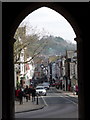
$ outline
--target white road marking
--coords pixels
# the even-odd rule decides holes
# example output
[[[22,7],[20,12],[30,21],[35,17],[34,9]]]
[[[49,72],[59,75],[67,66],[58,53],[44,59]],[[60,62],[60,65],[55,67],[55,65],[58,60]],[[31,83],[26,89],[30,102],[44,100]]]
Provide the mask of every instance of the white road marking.
[[[48,105],[42,95],[41,97],[43,100],[46,106],[48,106]]]
[[[78,103],[74,102],[74,101],[69,99],[67,95],[60,95],[61,93],[60,94],[56,93],[55,92],[55,96],[53,93],[48,93],[48,95],[46,96],[41,96],[46,106],[48,106],[48,105],[45,100],[44,97],[63,97],[63,98],[76,105],[78,105]],[[49,96],[49,94],[53,95],[54,96]],[[58,95],[59,96],[57,96],[57,95]]]
[[[43,96],[43,98],[46,97],[65,97],[63,96]]]
[[[79,105],[77,103],[69,99],[65,96],[64,98],[63,96],[63,98],[76,105],[76,104]]]

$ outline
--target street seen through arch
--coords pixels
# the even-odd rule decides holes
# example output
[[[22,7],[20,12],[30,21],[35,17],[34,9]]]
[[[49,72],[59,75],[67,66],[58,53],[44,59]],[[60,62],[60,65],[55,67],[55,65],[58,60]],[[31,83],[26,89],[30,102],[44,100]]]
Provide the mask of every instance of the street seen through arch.
[[[77,51],[76,46],[77,46],[75,42],[66,40],[66,38],[64,38],[58,35],[58,31],[57,33],[56,31],[57,35],[54,34],[43,26],[41,30],[40,25],[41,24],[37,24],[36,28],[32,22],[29,27],[29,21],[32,21],[32,17],[38,16],[38,12],[40,14],[39,19],[35,18],[34,20],[37,19],[38,23],[40,23],[43,16],[42,15],[39,10],[43,11],[45,25],[49,27],[47,21],[46,23],[45,18],[45,8],[49,13],[49,8],[43,7],[31,13],[31,16],[27,18],[26,23],[25,20],[24,20],[19,27],[18,27],[14,37],[16,41],[14,45],[14,71],[15,93],[15,118],[78,118],[78,86],[77,65]],[[52,21],[53,30],[54,28],[54,23],[56,26],[56,20],[55,17]],[[55,10],[55,15],[51,9],[50,8],[50,12],[52,16],[56,15],[56,14]],[[61,26],[64,25],[63,26],[67,23],[61,22]],[[67,30],[71,30],[70,25],[67,29]],[[64,18],[61,18],[61,21],[64,21]],[[74,30],[73,33],[71,31],[71,37],[74,32]],[[65,34],[63,30],[63,28],[62,27],[63,34]],[[35,15],[32,14],[36,11]],[[50,22],[50,19],[48,19],[48,22]],[[60,28],[57,28],[57,32],[58,30]],[[69,33],[67,33],[68,35],[69,37]]]

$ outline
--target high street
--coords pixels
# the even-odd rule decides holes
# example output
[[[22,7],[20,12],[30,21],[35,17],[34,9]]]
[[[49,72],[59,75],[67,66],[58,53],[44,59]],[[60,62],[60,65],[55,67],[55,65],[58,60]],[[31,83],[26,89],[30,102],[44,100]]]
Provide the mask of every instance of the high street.
[[[45,106],[43,109],[27,112],[19,113],[15,114],[15,117],[18,118],[78,118],[78,98],[76,97],[69,96],[58,90],[55,89],[57,88],[51,87],[50,90],[47,90],[47,96],[42,96],[39,98],[39,102],[41,102],[38,104],[43,104],[44,102]]]

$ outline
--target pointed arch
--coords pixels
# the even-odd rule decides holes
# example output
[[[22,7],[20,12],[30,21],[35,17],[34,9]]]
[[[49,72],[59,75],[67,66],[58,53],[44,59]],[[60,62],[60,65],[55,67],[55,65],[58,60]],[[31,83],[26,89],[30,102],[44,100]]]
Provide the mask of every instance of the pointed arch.
[[[58,7],[54,5],[45,3],[40,3],[42,4],[37,4],[37,6],[32,6],[32,8],[30,3],[30,7],[28,4],[27,7],[20,12],[14,23],[12,27],[13,29],[12,33],[10,33],[14,36],[16,30],[20,24],[28,15],[37,10],[40,8],[45,7],[49,8],[55,11],[64,17],[68,22],[71,26],[73,30],[75,33],[75,34],[77,37],[81,35],[81,32],[78,25],[73,16],[69,13],[67,9],[64,8],[63,4],[59,5]]]

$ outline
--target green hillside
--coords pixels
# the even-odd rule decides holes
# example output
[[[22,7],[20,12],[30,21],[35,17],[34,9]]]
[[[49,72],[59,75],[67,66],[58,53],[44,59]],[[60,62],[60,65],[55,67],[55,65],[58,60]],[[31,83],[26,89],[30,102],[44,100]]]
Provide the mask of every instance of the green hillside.
[[[61,53],[61,55],[65,54],[66,50],[76,50],[76,45],[71,43],[69,43],[62,38],[60,37],[49,36],[48,38],[47,36],[47,42],[48,40],[47,46],[46,46],[44,50],[43,48],[43,52],[42,50],[41,54],[48,55],[60,55]],[[42,39],[41,42],[46,40],[44,39]]]

